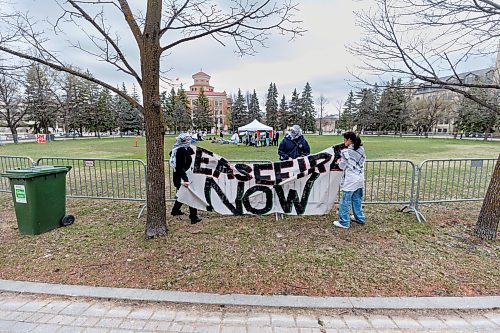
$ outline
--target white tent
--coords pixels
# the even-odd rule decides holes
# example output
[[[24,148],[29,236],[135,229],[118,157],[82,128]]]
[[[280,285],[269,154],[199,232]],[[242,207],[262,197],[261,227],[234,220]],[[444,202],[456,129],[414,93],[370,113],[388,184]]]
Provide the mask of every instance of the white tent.
[[[238,128],[238,132],[247,132],[266,131],[273,131],[273,128],[264,124],[260,123],[259,121],[255,119],[250,123],[246,125],[242,126]]]

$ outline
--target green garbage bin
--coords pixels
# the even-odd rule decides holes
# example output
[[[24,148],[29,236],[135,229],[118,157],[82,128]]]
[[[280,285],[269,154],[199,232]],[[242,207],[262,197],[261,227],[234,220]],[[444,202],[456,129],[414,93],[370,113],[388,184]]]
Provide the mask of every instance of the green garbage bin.
[[[34,235],[43,233],[63,225],[68,225],[73,223],[74,217],[70,215],[65,215],[66,175],[71,168],[70,166],[38,166],[29,168],[9,170],[0,175],[10,179],[10,182],[19,231],[21,234]]]

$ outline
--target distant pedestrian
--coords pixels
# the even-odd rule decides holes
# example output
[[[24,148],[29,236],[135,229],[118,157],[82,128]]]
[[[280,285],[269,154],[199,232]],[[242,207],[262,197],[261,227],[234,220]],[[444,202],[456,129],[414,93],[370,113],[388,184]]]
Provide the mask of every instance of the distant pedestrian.
[[[334,226],[346,229],[350,227],[351,220],[359,224],[364,225],[366,221],[365,215],[362,210],[362,203],[364,183],[364,169],[366,157],[361,138],[353,132],[347,132],[343,134],[344,138],[344,149],[341,150],[341,158],[339,162],[339,167],[344,171],[341,185],[342,195],[339,205],[338,220],[333,221]],[[348,215],[352,205],[353,217]]]
[[[222,130],[220,130],[220,134],[219,134],[221,139],[223,139],[224,136]]]
[[[194,155],[194,151],[191,147],[191,135],[182,132],[177,138],[171,152],[170,163],[173,168],[173,183],[178,191],[181,186],[189,187],[190,182],[187,176],[186,171],[190,168],[192,161],[192,155]],[[197,216],[197,208],[189,207],[189,217],[192,225],[203,220]],[[176,200],[171,211],[171,216],[179,216],[184,214],[181,210],[182,204]]]
[[[278,130],[277,129],[274,133],[273,140],[273,144],[274,146],[278,146],[279,138],[280,135]]]
[[[301,129],[299,125],[293,125],[290,129],[290,131],[285,137],[280,144],[278,149],[278,153],[280,160],[295,159],[302,156],[306,156],[310,154],[310,148],[308,143],[304,137]]]

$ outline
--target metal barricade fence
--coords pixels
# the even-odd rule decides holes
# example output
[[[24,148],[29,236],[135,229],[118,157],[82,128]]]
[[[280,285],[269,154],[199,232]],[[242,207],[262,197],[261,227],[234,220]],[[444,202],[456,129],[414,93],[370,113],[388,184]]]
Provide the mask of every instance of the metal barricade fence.
[[[365,177],[364,204],[400,204],[414,211],[418,220],[425,219],[419,211],[419,204],[430,203],[483,200],[495,167],[496,158],[473,158],[469,159],[448,159],[424,160],[418,167],[410,160],[367,160],[365,168]],[[37,160],[36,165],[65,165],[73,167],[67,176],[67,197],[141,201],[146,201],[146,165],[142,160],[132,159],[120,159],[44,157]],[[20,167],[28,167],[35,164],[30,157],[0,156],[0,172]],[[172,179],[173,173],[168,160],[165,160],[166,196],[167,201],[174,201],[176,192]],[[7,179],[0,176],[0,192],[10,192],[10,187]],[[232,160],[231,163],[273,163],[268,160]]]
[[[176,189],[174,186],[173,181],[173,171],[171,166],[169,162],[169,160],[164,160],[165,170],[165,185],[166,201],[175,201]]]
[[[18,168],[26,168],[30,167],[34,164],[33,160],[29,157],[19,156],[8,156],[0,155],[0,174],[8,170]],[[11,192],[9,183],[8,179],[4,177],[0,177],[0,192]]]
[[[138,201],[146,201],[146,165],[142,160],[132,159],[112,159],[90,158],[86,159],[78,158],[48,157],[42,157],[37,160],[37,165],[59,165],[72,167],[67,176],[66,191],[67,197],[78,198],[85,198]]]
[[[411,207],[413,202],[416,168],[413,162],[408,160],[367,160],[365,166],[365,185],[363,202],[367,204],[402,204]]]
[[[471,158],[469,159],[444,159],[426,160],[420,163],[418,170],[417,190],[417,194],[415,202],[415,208],[418,209],[419,204],[424,203],[452,202],[461,201],[478,201],[483,200],[493,173],[497,159],[491,158]]]

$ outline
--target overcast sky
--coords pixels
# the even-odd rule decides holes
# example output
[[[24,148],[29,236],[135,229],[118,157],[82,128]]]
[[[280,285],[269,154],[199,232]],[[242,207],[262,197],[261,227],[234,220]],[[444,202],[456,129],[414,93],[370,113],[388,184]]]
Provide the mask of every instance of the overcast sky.
[[[353,68],[357,60],[345,50],[345,44],[357,40],[359,34],[354,22],[353,10],[356,3],[346,0],[309,0],[301,2],[298,16],[303,22],[302,26],[308,31],[303,36],[291,41],[285,38],[277,38],[267,49],[262,49],[254,56],[237,57],[230,47],[220,48],[210,40],[201,41],[178,49],[171,59],[175,67],[172,72],[186,84],[192,84],[191,74],[201,70],[212,76],[211,83],[216,89],[236,93],[239,87],[244,92],[255,89],[261,101],[261,109],[263,109],[264,98],[271,81],[276,84],[280,98],[284,94],[288,101],[294,88],[300,93],[308,81],[311,85],[315,100],[322,94],[331,102],[325,107],[329,114],[336,112],[336,102],[343,100],[351,88],[346,80],[350,78],[347,68]]]
[[[360,59],[348,53],[345,46],[359,39],[359,30],[355,25],[354,10],[371,5],[371,0],[358,1],[352,0],[301,0],[299,6],[300,10],[297,14],[297,19],[303,20],[302,27],[308,31],[303,36],[291,41],[284,37],[274,37],[266,48],[257,49],[257,55],[240,57],[234,53],[234,46],[229,42],[225,48],[209,38],[197,40],[177,46],[163,60],[162,70],[169,70],[166,75],[178,83],[183,83],[186,88],[193,82],[191,76],[200,70],[212,76],[211,83],[217,91],[225,91],[229,94],[236,94],[239,88],[243,92],[256,90],[260,102],[261,109],[265,110],[264,99],[270,83],[276,84],[280,98],[284,94],[288,102],[294,88],[300,93],[308,81],[311,86],[315,100],[322,94],[330,101],[326,106],[326,114],[337,114],[337,104],[344,102],[349,91],[354,88],[347,82],[352,78],[347,70],[354,70]],[[71,48],[66,47],[60,42],[52,44],[52,49],[59,49],[68,61],[79,64],[81,68],[89,68],[97,77],[119,86],[123,81],[130,88],[133,81],[131,77],[118,74],[113,67],[103,63],[99,63],[90,55],[75,55]],[[36,17],[54,19],[58,9],[51,0],[17,0],[16,9],[31,11]],[[121,45],[139,72],[137,49],[131,33],[125,27],[117,29],[122,36]],[[82,40],[80,30],[71,25],[64,25],[64,31],[66,35],[63,39]],[[115,28],[123,25],[123,17],[119,15],[111,15],[108,22]],[[145,0],[129,0],[132,5],[141,6]],[[164,89],[171,90],[165,84]]]

